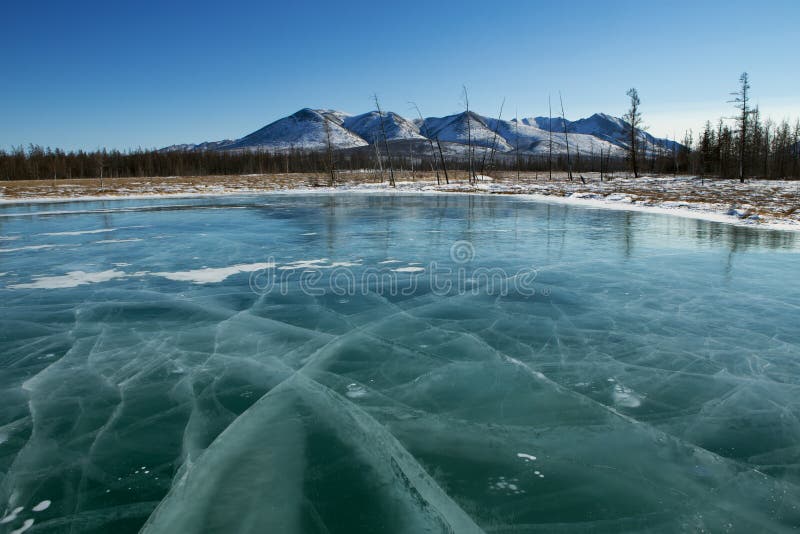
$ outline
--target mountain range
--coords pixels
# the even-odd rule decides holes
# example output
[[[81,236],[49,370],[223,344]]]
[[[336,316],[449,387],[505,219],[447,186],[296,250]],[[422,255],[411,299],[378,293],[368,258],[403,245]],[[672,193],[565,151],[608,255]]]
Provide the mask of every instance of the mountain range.
[[[543,155],[549,153],[551,137],[553,154],[566,154],[568,144],[571,152],[589,155],[609,154],[616,157],[623,156],[628,148],[627,124],[623,119],[600,113],[573,122],[559,118],[537,117],[507,120],[488,117],[472,112],[465,112],[449,116],[410,120],[390,111],[383,113],[383,122],[377,110],[355,116],[336,110],[305,108],[289,116],[282,118],[238,139],[190,144],[172,145],[161,150],[203,151],[265,151],[278,153],[294,150],[316,151],[326,149],[328,145],[337,150],[355,149],[383,141],[384,135],[389,144],[428,144],[428,140],[438,140],[449,154],[465,153],[469,143],[476,147],[493,148],[501,153],[516,153],[531,155]],[[682,146],[673,140],[657,138],[641,130],[638,134],[640,146],[648,152],[659,149],[669,151]]]

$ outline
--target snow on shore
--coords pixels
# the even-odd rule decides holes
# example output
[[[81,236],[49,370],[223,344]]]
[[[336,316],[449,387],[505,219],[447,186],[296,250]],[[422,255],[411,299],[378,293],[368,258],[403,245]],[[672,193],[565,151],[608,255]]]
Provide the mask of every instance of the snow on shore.
[[[703,180],[697,177],[661,177],[617,178],[611,181],[600,181],[597,173],[585,173],[583,181],[578,176],[571,182],[561,176],[549,182],[544,175],[533,178],[529,172],[518,182],[514,173],[482,180],[473,185],[463,180],[437,185],[435,180],[398,181],[395,189],[387,184],[363,181],[363,172],[362,179],[350,180],[334,188],[309,186],[311,179],[300,175],[270,181],[270,177],[221,177],[201,183],[186,184],[177,179],[153,179],[108,191],[113,194],[93,195],[90,187],[61,189],[54,194],[52,189],[30,187],[11,196],[0,190],[0,206],[8,204],[162,198],[183,198],[276,193],[330,193],[334,192],[404,194],[434,193],[439,194],[502,194],[519,195],[530,200],[573,204],[596,208],[606,208],[659,213],[763,228],[800,231],[800,182],[777,180],[750,181],[744,184],[727,180]]]

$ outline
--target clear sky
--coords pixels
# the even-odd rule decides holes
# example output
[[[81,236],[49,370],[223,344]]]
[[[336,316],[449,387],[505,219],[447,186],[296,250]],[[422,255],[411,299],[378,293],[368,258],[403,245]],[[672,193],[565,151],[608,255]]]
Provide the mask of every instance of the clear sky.
[[[593,1],[425,1],[314,2],[295,0],[214,3],[142,0],[135,2],[7,2],[0,18],[0,148],[29,143],[72,149],[159,147],[175,143],[237,138],[304,107],[327,107],[358,114],[372,109],[371,94],[377,93],[384,108],[412,117],[409,101],[416,101],[426,117],[461,112],[461,85],[467,85],[473,110],[496,117],[502,99],[506,97],[505,117],[547,115],[547,95],[553,96],[554,110],[561,90],[568,118],[574,119],[600,111],[620,116],[627,107],[626,89],[639,89],[644,119],[652,134],[671,137],[733,112],[727,102],[742,70],[751,73],[753,102],[774,119],[800,118],[800,0]]]

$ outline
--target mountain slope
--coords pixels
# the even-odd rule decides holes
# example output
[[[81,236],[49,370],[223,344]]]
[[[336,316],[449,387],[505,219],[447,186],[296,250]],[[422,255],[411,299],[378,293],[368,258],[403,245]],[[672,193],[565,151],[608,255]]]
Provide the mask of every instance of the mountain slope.
[[[371,144],[378,140],[382,140],[381,118],[377,111],[373,111],[364,114],[348,117],[344,119],[342,125],[350,131],[356,134]],[[410,139],[426,139],[420,133],[417,125],[393,112],[387,112],[383,114],[383,127],[385,131],[387,140]]]
[[[238,149],[280,151],[295,149],[312,150],[321,150],[327,148],[326,120],[328,125],[332,147],[336,149],[352,148],[369,144],[363,139],[341,125],[347,119],[347,115],[329,110],[316,110],[305,108],[290,116],[278,120],[224,147],[223,150],[234,150]]]
[[[495,141],[494,125],[490,125],[488,119],[473,112],[465,113],[439,118],[430,118],[424,119],[424,125],[430,137],[441,141],[467,144],[470,139],[473,146],[490,147],[494,144],[496,150],[503,152],[513,149],[502,136],[498,135]]]
[[[450,152],[465,152],[469,142],[481,153],[494,147],[498,153],[517,151],[529,155],[544,155],[550,152],[551,134],[547,129],[552,123],[552,150],[554,155],[566,155],[568,142],[571,154],[590,155],[610,154],[616,157],[624,155],[628,145],[627,125],[622,119],[601,113],[572,122],[561,118],[533,117],[516,120],[503,120],[482,116],[474,112],[411,121],[393,112],[386,112],[383,117],[387,141],[394,143],[413,143],[426,141],[426,135],[447,145]],[[327,149],[329,135],[331,147],[337,150],[363,147],[382,140],[381,117],[376,111],[353,116],[339,111],[305,108],[289,116],[278,120],[238,140],[211,142],[194,145],[173,145],[162,150],[190,150],[240,151],[245,150],[282,152],[294,149],[314,151]],[[645,132],[639,132],[639,145],[648,152],[658,149],[671,150],[681,146],[674,141],[656,138]],[[568,132],[568,139],[564,132],[565,124]]]

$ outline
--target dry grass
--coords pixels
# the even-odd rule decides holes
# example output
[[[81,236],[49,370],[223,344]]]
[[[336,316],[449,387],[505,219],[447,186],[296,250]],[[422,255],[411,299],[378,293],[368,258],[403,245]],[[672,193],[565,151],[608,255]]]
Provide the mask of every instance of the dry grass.
[[[585,184],[577,177],[572,181],[568,181],[565,173],[555,173],[552,182],[545,173],[492,172],[491,188],[468,185],[466,171],[449,171],[450,185],[445,185],[443,173],[439,190],[464,193],[475,192],[503,194],[534,193],[559,196],[577,195],[603,199],[610,195],[625,196],[640,205],[679,205],[722,213],[735,206],[749,214],[758,214],[767,219],[800,222],[800,182],[778,181],[753,181],[743,184],[727,180],[704,180],[683,176],[650,177],[635,179],[623,176],[600,182],[598,173],[583,173]],[[0,183],[0,198],[11,199],[57,198],[64,199],[95,196],[120,197],[140,195],[214,194],[268,191],[329,186],[329,176],[323,173],[275,174],[224,176],[199,176],[105,179],[102,184],[96,179],[84,179],[49,181],[15,181]],[[435,185],[435,174],[401,171],[394,174],[403,189]],[[337,185],[351,187],[380,183],[380,177],[374,172],[340,172]]]

